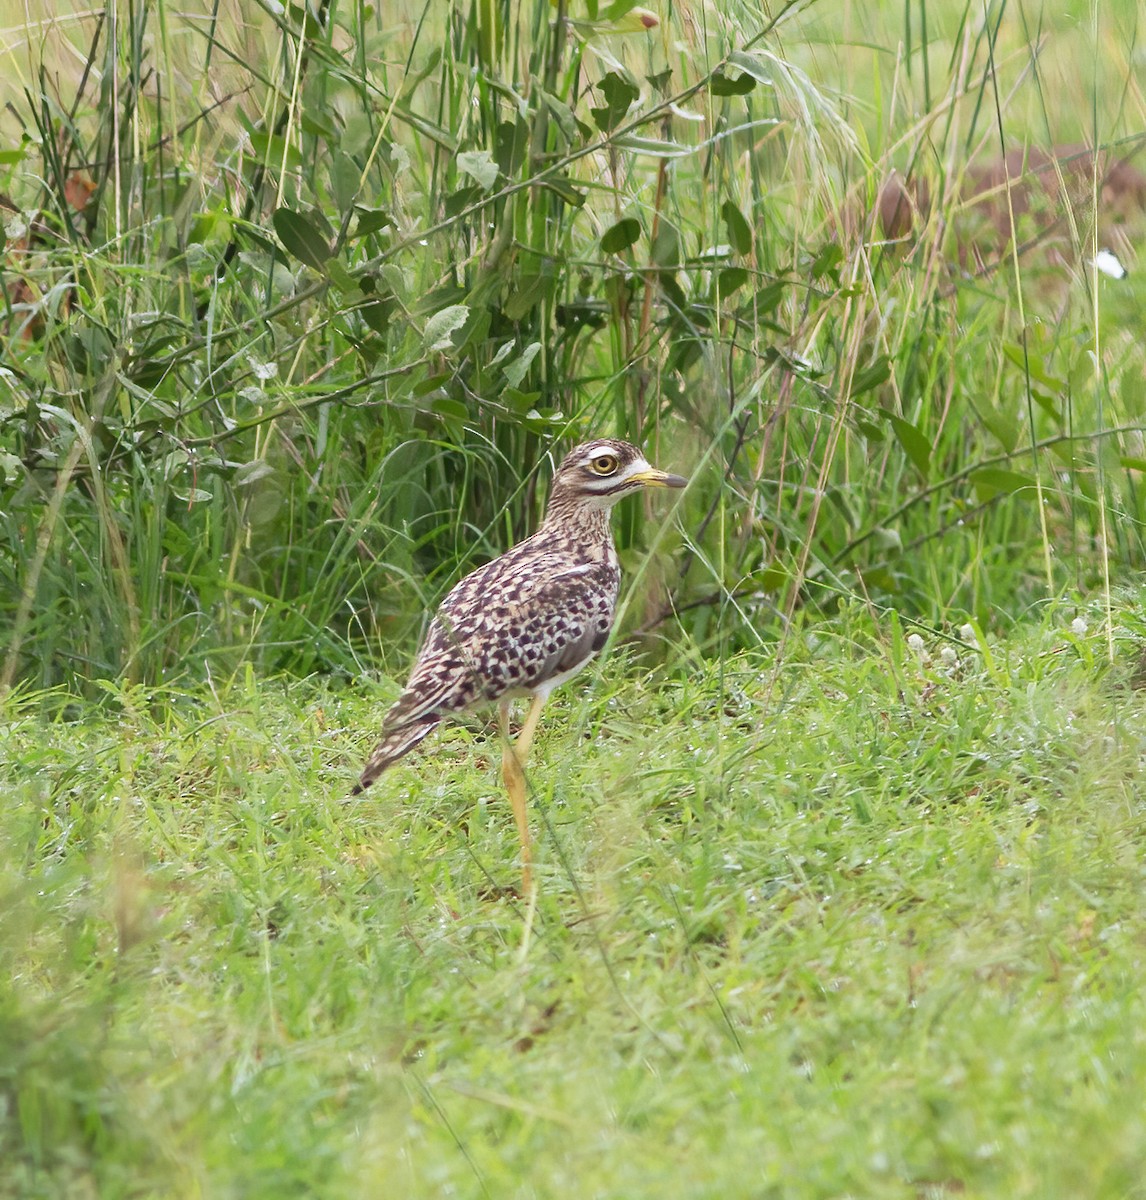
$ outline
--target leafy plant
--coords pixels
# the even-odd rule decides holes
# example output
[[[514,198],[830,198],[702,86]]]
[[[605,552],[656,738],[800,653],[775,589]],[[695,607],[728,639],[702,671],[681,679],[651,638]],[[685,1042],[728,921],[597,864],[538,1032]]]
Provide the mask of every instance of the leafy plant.
[[[983,25],[962,8],[906,10],[903,32],[883,24],[850,41],[823,8],[786,5],[765,21],[733,7],[702,34],[678,12],[619,4],[429,7],[414,25],[389,27],[375,11],[328,4],[190,19],[138,0],[123,19],[53,28],[8,116],[3,409],[0,413],[0,604],[6,629],[0,686],[116,677],[153,681],[230,671],[246,660],[264,669],[351,672],[414,635],[422,613],[460,572],[528,532],[541,512],[547,459],[588,431],[613,430],[697,477],[668,531],[622,507],[617,534],[638,584],[629,624],[647,632],[669,621],[707,651],[783,636],[783,616],[860,597],[939,621],[993,615],[1070,585],[1092,586],[1143,559],[1139,503],[1141,348],[1117,326],[1118,301],[1099,280],[1086,303],[1059,296],[1062,320],[1045,320],[1038,265],[975,275],[950,240],[968,156],[1021,127],[1005,96],[1031,95],[1051,122],[1042,73],[1022,78],[1036,42],[996,5]],[[907,248],[886,244],[871,202],[890,163],[937,174],[935,211]],[[907,33],[897,91],[886,100],[883,50]],[[854,64],[872,59],[864,91]],[[838,56],[815,59],[817,38]]]

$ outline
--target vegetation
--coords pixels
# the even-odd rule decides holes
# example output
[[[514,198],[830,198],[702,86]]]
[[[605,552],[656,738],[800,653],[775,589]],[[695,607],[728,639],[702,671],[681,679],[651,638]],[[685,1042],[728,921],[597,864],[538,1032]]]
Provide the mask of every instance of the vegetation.
[[[1100,607],[1080,618],[1057,611],[1025,636],[946,656],[936,644],[914,651],[895,624],[876,630],[857,612],[828,634],[811,624],[792,636],[779,674],[772,655],[752,652],[647,685],[612,662],[592,691],[554,702],[532,776],[542,878],[535,908],[490,893],[517,878],[514,830],[489,742],[456,728],[426,760],[400,766],[380,793],[352,803],[330,783],[359,752],[377,705],[326,683],[239,679],[217,694],[159,696],[121,685],[78,727],[61,706],[46,726],[37,705],[15,711],[5,739],[0,1020],[0,1196],[524,1196],[1137,1196],[1145,1163],[1146,993],[1142,985],[1143,699],[1126,673],[1104,672]],[[1119,648],[1141,642],[1140,603],[1119,619]]]
[[[973,617],[990,628],[1022,604],[1141,564],[1142,358],[1132,320],[1140,285],[1030,258],[979,273],[958,262],[958,184],[971,161],[1027,139],[1125,144],[1141,126],[1141,98],[1131,86],[1132,14],[1087,8],[1030,23],[1014,10],[909,5],[893,19],[788,5],[766,19],[732,4],[709,24],[681,12],[529,6],[428,6],[417,20],[327,2],[314,9],[179,12],[142,0],[101,17],[27,27],[13,66],[4,161],[9,196],[3,447],[4,681],[83,689],[99,678],[170,682],[228,673],[245,660],[263,669],[359,673],[383,646],[405,653],[419,613],[466,567],[500,549],[536,520],[550,450],[589,431],[614,430],[697,475],[678,522],[638,589],[637,625],[678,631],[705,652],[772,639],[779,616],[857,596],[939,623]],[[939,203],[910,254],[887,244],[872,215],[876,186],[892,166],[931,176]],[[621,516],[623,545],[650,546],[632,509]],[[1083,254],[1102,226],[1071,228]]]
[[[1140,900],[1143,855],[1140,637],[1145,283],[1102,274],[1097,251],[1132,244],[1146,195],[1107,188],[1097,159],[1066,154],[1055,180],[1082,179],[1051,237],[1031,233],[1038,205],[969,200],[1003,151],[1083,142],[1132,159],[1146,128],[1137,3],[696,4],[440,2],[410,14],[385,4],[59,6],[41,18],[0,0],[0,207],[4,220],[0,325],[0,766],[0,1196],[333,1195],[1138,1195],[1146,1156]],[[342,795],[434,603],[460,574],[533,528],[554,454],[596,432],[626,435],[693,482],[678,504],[616,513],[628,591],[610,658],[547,719],[533,775],[544,883],[534,906],[491,897],[512,873],[512,830],[492,785],[488,736],[458,728],[364,804]],[[890,170],[908,179],[913,228],[892,238],[877,213]]]

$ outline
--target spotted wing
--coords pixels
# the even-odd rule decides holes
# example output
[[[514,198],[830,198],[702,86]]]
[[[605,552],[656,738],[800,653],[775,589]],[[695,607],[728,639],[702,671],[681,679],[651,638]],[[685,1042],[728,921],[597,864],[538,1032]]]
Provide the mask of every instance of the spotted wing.
[[[483,567],[466,578],[447,596],[432,624],[404,691],[385,718],[384,729],[394,729],[463,710],[477,703],[495,701],[508,694],[532,690],[552,677],[580,665],[603,646],[612,625],[620,574],[610,563],[581,564],[570,568],[535,560],[519,571],[502,562],[496,574]]]

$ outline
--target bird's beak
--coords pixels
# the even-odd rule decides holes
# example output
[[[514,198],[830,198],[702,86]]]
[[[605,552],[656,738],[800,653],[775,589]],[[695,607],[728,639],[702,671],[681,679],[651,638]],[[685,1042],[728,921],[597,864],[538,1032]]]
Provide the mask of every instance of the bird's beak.
[[[681,476],[664,472],[651,467],[646,470],[638,472],[629,477],[629,482],[637,482],[647,487],[680,489],[687,486],[688,480]]]

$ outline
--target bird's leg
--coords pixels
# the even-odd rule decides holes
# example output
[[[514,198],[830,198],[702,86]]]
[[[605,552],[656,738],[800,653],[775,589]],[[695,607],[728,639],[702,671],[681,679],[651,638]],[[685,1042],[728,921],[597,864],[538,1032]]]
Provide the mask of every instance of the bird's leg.
[[[499,706],[499,719],[503,743],[502,771],[504,784],[509,797],[518,829],[521,852],[523,898],[527,897],[532,885],[531,848],[526,809],[526,782],[521,758],[517,747],[509,737],[509,701],[503,700]],[[527,752],[532,733],[531,727],[524,748]],[[535,728],[536,722],[531,709],[530,717]],[[538,707],[538,700],[534,699],[534,708]],[[526,727],[530,727],[530,719],[526,719]]]
[[[546,697],[539,694],[535,694],[525,721],[514,744],[518,759],[523,767],[528,756],[531,743],[539,721]]]

